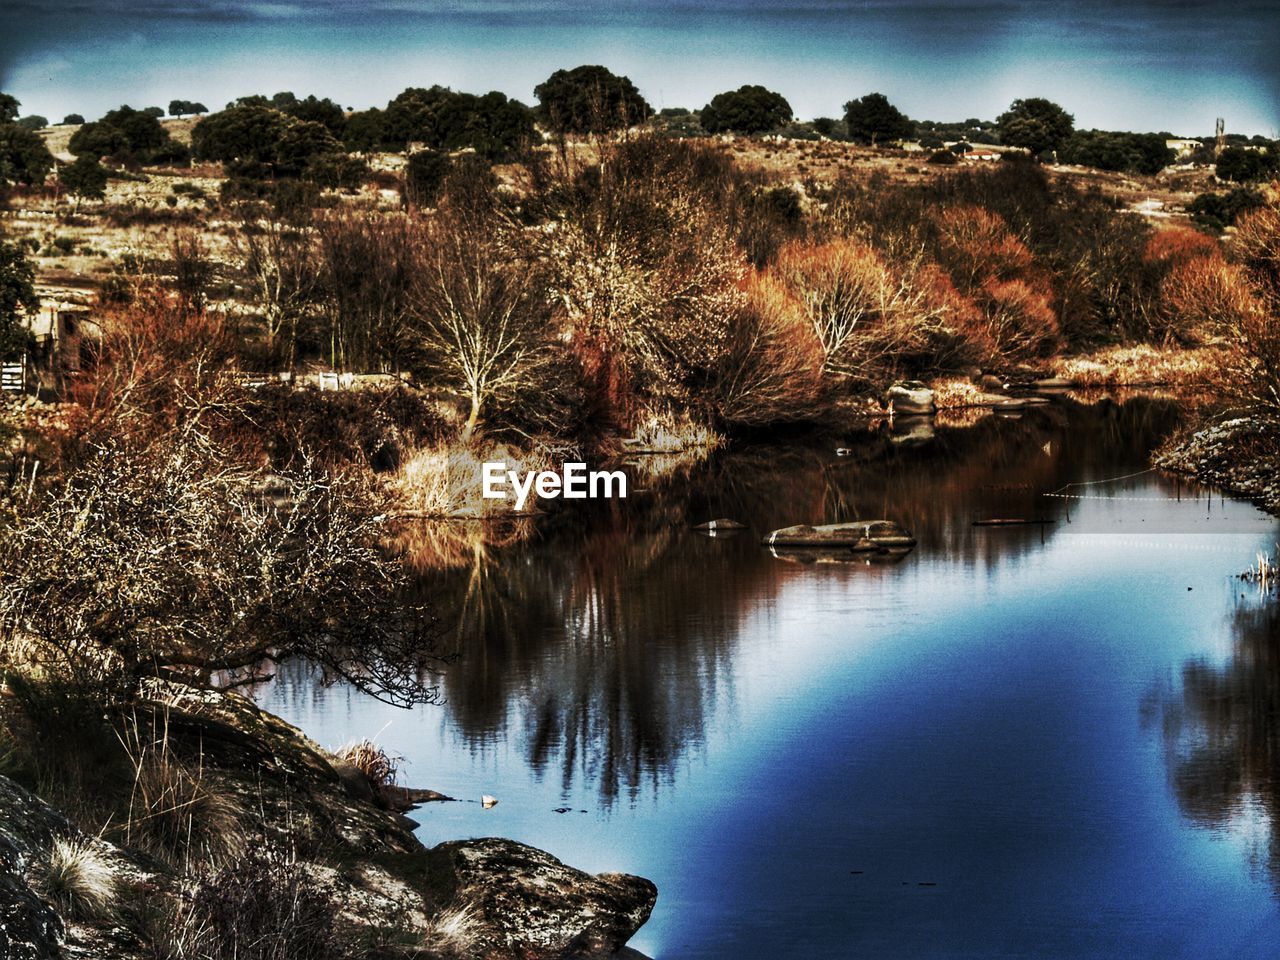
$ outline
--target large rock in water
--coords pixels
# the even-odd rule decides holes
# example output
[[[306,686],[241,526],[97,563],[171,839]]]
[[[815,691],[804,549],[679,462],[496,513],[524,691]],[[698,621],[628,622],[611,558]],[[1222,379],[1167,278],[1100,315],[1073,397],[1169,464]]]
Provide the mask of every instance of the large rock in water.
[[[936,412],[936,408],[933,390],[920,381],[902,381],[892,384],[887,393],[887,398],[895,416],[931,415]]]
[[[822,525],[798,525],[775,530],[762,540],[763,545],[778,548],[843,548],[854,551],[875,551],[909,549],[917,544],[916,538],[895,521],[881,519]]]
[[[431,849],[432,860],[448,862],[455,885],[453,903],[469,905],[483,921],[477,956],[519,957],[523,960],[573,960],[614,955],[649,918],[657,898],[656,885],[643,878],[622,874],[590,875],[565,865],[546,852],[510,840],[491,838],[443,843]]]

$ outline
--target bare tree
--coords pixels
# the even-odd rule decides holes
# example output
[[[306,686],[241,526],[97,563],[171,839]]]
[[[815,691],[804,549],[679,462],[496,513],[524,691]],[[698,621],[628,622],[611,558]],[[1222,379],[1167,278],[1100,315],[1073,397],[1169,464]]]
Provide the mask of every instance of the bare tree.
[[[421,608],[403,604],[404,569],[380,547],[381,524],[356,486],[306,469],[290,477],[272,499],[262,496],[251,473],[235,468],[198,433],[144,446],[116,443],[99,447],[55,489],[3,532],[4,566],[0,573],[0,657],[73,683],[113,704],[129,700],[149,678],[224,689],[264,679],[273,661],[301,656],[376,696],[398,703],[427,702],[436,695],[420,671],[434,662],[428,650],[433,621]]]
[[[411,297],[418,226],[407,217],[346,210],[318,220],[319,279],[323,310],[327,319],[330,361],[338,369],[390,372],[401,369],[412,310]]]
[[[249,280],[265,329],[268,353],[290,369],[296,359],[299,331],[320,295],[320,278],[317,261],[315,230],[309,222],[294,222],[282,217],[270,207],[264,209],[255,203],[240,206],[241,224],[235,241],[243,269]]]
[[[489,404],[536,392],[551,363],[550,308],[543,293],[545,288],[535,264],[520,256],[513,242],[515,228],[494,218],[476,222],[448,211],[429,230],[415,293],[415,333],[423,355],[435,376],[464,396],[470,406],[462,437],[470,440]]]

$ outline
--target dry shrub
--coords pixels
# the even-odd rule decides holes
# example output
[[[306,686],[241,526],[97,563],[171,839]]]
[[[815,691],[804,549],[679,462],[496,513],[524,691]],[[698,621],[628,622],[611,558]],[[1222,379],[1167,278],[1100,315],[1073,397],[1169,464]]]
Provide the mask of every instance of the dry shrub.
[[[964,357],[963,335],[956,325],[965,323],[967,310],[948,279],[917,252],[913,255],[906,251],[892,262],[865,243],[845,238],[819,245],[791,244],[782,249],[770,274],[778,292],[763,287],[769,301],[789,299],[793,310],[803,319],[818,347],[822,374],[837,383],[871,384],[904,374],[950,366]]]
[[[388,482],[388,487],[408,514],[429,517],[491,517],[511,513],[516,503],[509,489],[505,499],[483,497],[483,463],[502,461],[508,466],[504,469],[522,471],[548,469],[550,458],[540,451],[518,452],[501,445],[485,447],[457,444],[438,443],[419,449],[406,459]],[[524,507],[526,511],[536,507],[536,495],[531,493]]]
[[[1057,342],[1057,320],[1045,292],[1020,279],[1004,281],[992,278],[983,284],[981,302],[985,315],[987,333],[1000,357],[1010,360],[1026,360],[1046,356]]]
[[[381,747],[367,739],[349,742],[335,751],[335,756],[358,770],[376,787],[389,787],[395,784],[400,758],[391,756]]]
[[[1145,259],[1152,262],[1170,265],[1179,264],[1221,254],[1221,247],[1217,240],[1198,230],[1179,226],[1155,231],[1148,240],[1144,254]]]
[[[65,914],[78,920],[93,920],[107,918],[114,910],[118,901],[119,879],[115,863],[103,844],[87,839],[58,839],[54,840],[49,860],[40,883],[41,890]]]
[[[1222,331],[1233,348],[1231,361],[1222,372],[1221,384],[1230,395],[1248,405],[1259,415],[1269,420],[1280,419],[1280,205],[1274,203],[1248,213],[1239,219],[1233,249],[1241,263],[1252,288],[1254,307],[1227,318]]]
[[[69,453],[102,438],[149,437],[169,431],[209,425],[224,418],[229,402],[239,389],[229,372],[234,368],[235,340],[223,316],[215,311],[196,311],[180,299],[155,287],[142,288],[132,302],[104,312],[99,319],[100,337],[85,341],[83,371],[67,385],[67,399],[74,404],[61,443]]]
[[[739,428],[813,419],[823,408],[822,364],[825,353],[813,330],[782,286],[768,277],[753,275],[746,283],[746,297],[725,340],[714,393],[715,421]]]
[[[946,208],[938,220],[939,254],[946,269],[960,291],[972,297],[981,314],[986,340],[994,354],[988,360],[1023,361],[1045,356],[1059,341],[1058,319],[1052,305],[1053,295],[1049,279],[1036,263],[1031,251],[1008,227],[998,215],[974,205]]]
[[[1247,316],[1263,309],[1242,267],[1226,262],[1219,252],[1177,262],[1171,267],[1161,286],[1166,335],[1183,344],[1201,343],[1212,333],[1236,330],[1247,324]]]
[[[156,954],[166,960],[338,960],[360,955],[342,934],[339,926],[340,904],[294,856],[272,847],[251,849],[219,869],[200,878],[180,905],[156,917],[151,934]]]

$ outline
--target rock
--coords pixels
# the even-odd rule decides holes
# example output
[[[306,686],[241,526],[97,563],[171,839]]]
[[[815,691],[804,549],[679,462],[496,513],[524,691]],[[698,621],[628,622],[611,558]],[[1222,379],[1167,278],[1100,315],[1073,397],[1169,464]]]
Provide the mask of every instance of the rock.
[[[832,548],[841,547],[855,551],[877,551],[895,549],[909,549],[917,543],[916,539],[896,522],[888,520],[871,520],[849,523],[821,525],[799,525],[775,530],[761,541],[767,546],[782,548]]]
[[[52,960],[60,956],[60,941],[63,935],[62,923],[53,910],[30,889],[25,878],[29,861],[12,837],[0,829],[0,956],[9,960]]]
[[[979,385],[982,390],[991,392],[1002,391],[1005,389],[1005,383],[1003,379],[990,374],[986,374],[981,377],[979,381]]]
[[[590,875],[565,865],[546,852],[510,840],[489,838],[445,843],[430,850],[432,860],[446,864],[452,875],[454,903],[468,905],[482,921],[473,952],[478,956],[519,958],[523,960],[559,960],[615,955],[650,917],[657,895],[656,886],[646,879],[622,874]]]
[[[734,531],[746,529],[746,525],[733,519],[723,518],[719,518],[713,520],[697,524],[693,528],[698,531],[713,533],[719,531]]]
[[[1057,390],[1070,388],[1073,385],[1071,381],[1065,378],[1054,376],[1035,380],[1032,385],[1035,389],[1042,390]]]
[[[933,391],[921,381],[900,381],[892,385],[887,392],[887,398],[894,416],[911,415],[932,415],[936,409]]]

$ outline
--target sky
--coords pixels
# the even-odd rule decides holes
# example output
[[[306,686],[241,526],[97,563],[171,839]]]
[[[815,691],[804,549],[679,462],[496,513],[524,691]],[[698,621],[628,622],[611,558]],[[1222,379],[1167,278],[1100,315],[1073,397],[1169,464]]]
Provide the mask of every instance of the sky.
[[[445,85],[479,94],[494,89],[533,104],[533,87],[556,69],[597,62],[631,78],[654,107],[700,107],[719,91],[758,82],[785,95],[800,119],[840,115],[845,101],[877,90],[917,120],[993,119],[1016,97],[1047,96],[1073,112],[1078,127],[1206,135],[1223,116],[1229,132],[1280,136],[1280,0],[621,0],[3,0],[0,24],[0,88],[22,100],[24,110],[56,121],[72,111],[91,119],[122,103],[165,106],[174,98],[198,100],[216,110],[238,96],[283,90],[332,98],[349,107],[382,106],[405,86]]]

